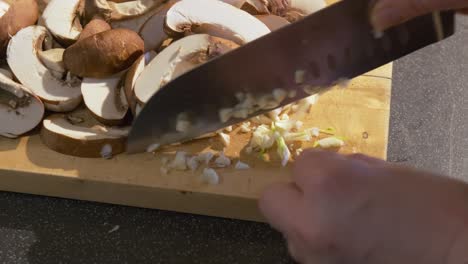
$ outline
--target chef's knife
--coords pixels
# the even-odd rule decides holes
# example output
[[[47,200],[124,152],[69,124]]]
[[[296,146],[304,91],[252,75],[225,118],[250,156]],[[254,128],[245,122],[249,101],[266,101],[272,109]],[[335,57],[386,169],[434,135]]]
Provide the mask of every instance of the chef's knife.
[[[127,152],[132,153],[145,151],[148,146],[155,144],[163,145],[187,141],[285,105],[316,93],[325,91],[339,80],[353,78],[438,41],[448,37],[454,33],[454,11],[439,12],[419,17],[386,31],[380,36],[373,31],[369,21],[370,7],[372,0],[342,0],[342,1],[240,47],[208,62],[180,76],[167,84],[150,99],[135,120],[128,138]],[[247,95],[259,99],[271,98],[275,90],[279,104],[262,102],[254,109],[249,109],[247,117],[245,111],[236,114],[237,118],[231,118],[226,121],[226,116],[232,115],[232,109],[237,109]],[[182,117],[185,123],[182,130],[176,126]],[[283,101],[284,91],[288,95]],[[154,80],[155,85],[160,80]]]

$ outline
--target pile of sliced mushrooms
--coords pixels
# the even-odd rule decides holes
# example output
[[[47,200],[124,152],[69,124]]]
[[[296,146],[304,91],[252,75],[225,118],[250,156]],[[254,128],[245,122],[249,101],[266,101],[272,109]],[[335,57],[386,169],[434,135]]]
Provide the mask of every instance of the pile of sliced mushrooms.
[[[172,79],[209,60],[325,7],[324,0],[0,0],[0,123],[0,135],[11,138],[19,137],[38,127],[42,141],[47,147],[64,154],[82,157],[109,157],[125,151],[125,141],[132,121],[152,95]],[[262,124],[252,128],[248,123],[239,124],[244,132],[261,133],[255,129],[267,126],[265,122],[284,121],[290,109],[294,109],[295,105],[276,111],[273,119],[265,116],[256,119],[268,119]],[[219,131],[220,137],[225,144],[229,144],[229,136]],[[252,148],[262,146],[261,142],[252,143]],[[239,163],[238,168],[249,167]],[[207,174],[213,173],[207,168]]]

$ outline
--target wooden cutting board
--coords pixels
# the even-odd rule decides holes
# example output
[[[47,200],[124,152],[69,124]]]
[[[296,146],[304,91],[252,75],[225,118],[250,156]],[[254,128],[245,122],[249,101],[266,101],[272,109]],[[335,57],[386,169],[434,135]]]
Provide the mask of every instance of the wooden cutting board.
[[[154,155],[147,153],[135,155],[119,155],[110,160],[77,158],[60,154],[46,148],[41,142],[37,134],[15,140],[0,138],[0,190],[101,202],[182,212],[258,221],[263,221],[257,209],[257,199],[265,187],[271,183],[290,180],[290,166],[283,168],[278,164],[277,158],[272,154],[272,162],[266,162],[253,155],[247,155],[243,149],[248,143],[250,134],[235,135],[233,131],[232,142],[225,154],[236,159],[240,157],[242,161],[249,163],[253,168],[245,171],[230,169],[220,169],[221,183],[215,186],[206,185],[199,182],[200,172],[172,172],[168,175],[160,174],[161,154]],[[346,153],[359,152],[385,159],[388,139],[392,65],[387,65],[354,79],[346,89],[337,88],[323,95],[304,121],[306,127],[334,127],[339,135],[347,138],[346,145],[339,152]],[[218,141],[201,140],[179,148],[195,154],[210,148],[221,149]]]

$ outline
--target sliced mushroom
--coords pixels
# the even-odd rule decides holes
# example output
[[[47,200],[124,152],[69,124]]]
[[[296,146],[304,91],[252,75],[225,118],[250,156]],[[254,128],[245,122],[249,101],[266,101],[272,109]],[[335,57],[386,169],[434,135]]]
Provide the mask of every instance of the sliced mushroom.
[[[112,28],[116,29],[117,28],[123,28],[131,30],[135,32],[139,32],[146,21],[154,15],[159,10],[155,9],[154,9],[140,16],[135,17],[123,20],[111,21],[110,23],[112,27]]]
[[[116,20],[120,20],[140,16],[164,4],[168,0],[133,0],[135,1],[116,2],[108,1],[108,4],[112,11],[111,19],[115,21]]]
[[[128,127],[118,128],[112,128],[101,125],[95,120],[90,112],[86,109],[79,109],[69,114],[55,114],[44,119],[40,135],[42,142],[48,147],[53,150],[66,155],[91,158],[97,158],[109,155],[116,155],[125,151],[125,144],[129,129]]]
[[[45,9],[42,15],[42,18],[46,27],[57,39],[61,43],[66,46],[70,45],[76,41],[81,33],[82,29],[78,14],[79,14],[80,0],[51,0]]]
[[[210,36],[206,34],[196,34],[181,39],[175,42],[158,54],[148,65],[137,80],[134,89],[136,97],[141,104],[145,104],[153,94],[159,90],[164,85],[176,77],[213,58],[238,47],[237,43],[224,39]]]
[[[290,24],[290,22],[284,18],[279,16],[273,15],[257,15],[256,18],[257,18],[261,21],[272,31],[274,31],[289,24]]]
[[[144,52],[144,42],[137,33],[126,29],[114,29],[105,31],[84,39],[74,44],[66,49],[64,55],[64,62],[67,69],[76,76],[92,78],[106,78],[122,71],[130,67]]]
[[[294,22],[327,6],[325,0],[247,0],[247,2],[243,5],[242,9],[250,13],[255,15],[264,14],[271,14],[283,17],[290,22]]]
[[[13,138],[17,137],[35,128],[42,120],[44,113],[44,106],[40,99],[30,93],[27,88],[18,83],[15,82],[11,79],[13,75],[12,73],[4,69],[0,69],[0,123],[4,125],[0,125],[0,136],[3,136]]]
[[[134,88],[137,80],[145,68],[146,63],[145,62],[145,56],[141,56],[132,66],[128,71],[125,78],[124,87],[125,95],[131,111],[134,116],[136,116],[137,99],[136,98],[134,92]]]
[[[139,32],[140,35],[143,39],[145,43],[145,51],[156,50],[162,45],[165,40],[169,38],[164,29],[165,19],[166,21],[166,15],[168,11],[177,1],[172,1],[161,8],[148,19],[142,26]]]
[[[77,41],[79,41],[96,34],[106,31],[111,30],[111,26],[103,19],[100,17],[95,17],[87,24],[81,33]]]
[[[262,22],[246,12],[232,6],[221,1],[205,0],[192,1],[190,0],[183,0],[176,3],[168,10],[166,20],[166,30],[173,33],[206,33],[215,36],[231,40],[239,44],[243,44],[258,38],[271,32]]]
[[[8,46],[7,57],[7,61],[11,69],[20,82],[29,89],[42,100],[48,110],[60,112],[72,110],[78,106],[82,99],[79,82],[63,80],[54,77],[52,72],[46,67],[42,63],[38,57],[38,51],[42,49],[42,42],[48,33],[45,27],[39,26],[30,26],[18,32],[11,40]]]
[[[62,49],[58,48],[59,49],[50,49],[45,51],[39,50],[38,49],[37,55],[38,53],[38,57],[44,66],[49,69],[56,78],[62,78],[63,76],[66,72],[63,61],[63,54],[65,50],[66,49]]]
[[[110,7],[107,0],[83,0],[84,6],[83,22],[86,24],[96,17],[100,17],[104,19],[105,21],[109,22],[111,18],[112,9]]]
[[[38,6],[36,0],[17,0],[11,4],[8,9],[0,19],[0,59],[4,59],[6,54],[6,50],[11,37],[15,35],[19,31],[24,28],[36,23],[39,15],[38,12]]]
[[[87,107],[100,122],[107,125],[118,125],[122,123],[128,111],[128,104],[122,88],[121,81],[123,73],[120,73],[105,79],[84,78],[81,87],[84,101]]]
[[[268,14],[270,13],[268,8],[269,4],[268,5],[268,0],[246,0],[246,1],[242,7],[240,8],[243,10],[253,15]]]

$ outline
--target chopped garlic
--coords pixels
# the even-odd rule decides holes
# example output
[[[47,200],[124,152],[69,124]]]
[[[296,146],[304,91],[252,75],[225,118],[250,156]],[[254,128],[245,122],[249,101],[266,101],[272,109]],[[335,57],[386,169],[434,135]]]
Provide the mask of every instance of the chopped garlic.
[[[220,153],[220,155],[215,161],[216,166],[221,168],[230,166],[231,164],[231,160],[229,158],[225,156],[224,151]]]
[[[297,70],[295,73],[295,82],[296,84],[300,84],[304,83],[306,71],[304,70]]]
[[[104,145],[101,149],[100,153],[102,158],[107,159],[111,159],[112,157],[112,152],[113,150],[111,145],[109,144],[105,144],[107,145]]]
[[[297,93],[295,90],[291,90],[288,94],[289,99],[290,98],[292,98],[296,97]]]
[[[301,148],[299,148],[295,150],[295,152],[296,156],[300,156],[300,155],[303,151],[303,149]]]
[[[199,160],[198,162],[197,156],[194,156],[187,159],[187,166],[190,170],[195,171],[199,166]]]
[[[176,131],[181,132],[186,132],[190,129],[191,125],[191,123],[187,120],[178,120],[176,126]]]
[[[257,124],[269,124],[273,121],[270,118],[264,115],[258,115],[260,116],[255,116],[251,121],[256,123]]]
[[[232,114],[233,117],[236,118],[247,118],[249,114],[249,110],[247,109],[238,109],[240,110],[235,110]]]
[[[214,156],[215,155],[211,152],[204,152],[206,153],[201,153],[197,156],[197,160],[200,162],[204,162],[205,164],[209,164],[209,163]]]
[[[156,143],[155,143],[147,147],[146,151],[149,153],[155,152],[158,148],[159,150],[160,144]]]
[[[235,96],[239,102],[241,102],[245,100],[246,96],[245,94],[241,92],[237,92],[235,95]]]
[[[268,149],[272,147],[275,141],[274,134],[274,132],[269,128],[265,125],[260,125],[253,133],[251,141],[252,147],[256,147],[257,146],[261,148],[262,149]]]
[[[240,161],[238,161],[235,166],[235,169],[238,170],[243,170],[250,169],[250,166],[247,164]]]
[[[320,129],[315,127],[313,128],[312,129],[311,127],[310,132],[313,137],[318,137],[320,134]]]
[[[212,185],[216,185],[219,184],[219,176],[215,170],[211,168],[206,168],[203,170],[202,177],[201,175],[202,182],[207,183]]]
[[[219,117],[221,121],[222,122],[224,123],[230,120],[233,114],[233,108],[224,108],[219,111]]]
[[[230,136],[227,134],[220,132],[222,133],[218,133],[219,136],[224,146],[227,147],[230,145]]]
[[[283,89],[274,89],[273,92],[273,98],[279,103],[281,103],[287,96],[287,92]]]
[[[296,126],[296,121],[292,120],[281,120],[274,122],[274,126],[281,131],[284,132],[290,131],[292,128]]]
[[[250,124],[251,123],[247,121],[247,122],[242,123],[242,125],[240,127],[240,131],[243,133],[247,133],[251,131]]]
[[[232,132],[233,130],[233,126],[229,126],[224,129],[224,130],[228,132]]]
[[[291,106],[291,111],[294,113],[298,111],[299,107],[299,105],[295,104]]]
[[[341,147],[345,145],[344,141],[336,137],[329,137],[317,141],[316,143],[315,141],[314,147],[328,148],[332,148]]]
[[[384,33],[381,31],[374,30],[373,33],[373,35],[375,39],[379,39],[383,37]]]
[[[270,112],[268,114],[272,120],[277,121],[275,120],[279,120],[279,115],[281,114],[282,110],[281,108],[276,108],[278,109],[273,110]]]
[[[304,123],[303,122],[298,120],[297,122],[296,120],[295,127],[297,129],[301,129]]]
[[[186,158],[187,154],[186,152],[177,152],[175,158],[172,162],[170,166],[171,168],[182,171],[187,170],[187,160],[186,162],[187,156]]]

